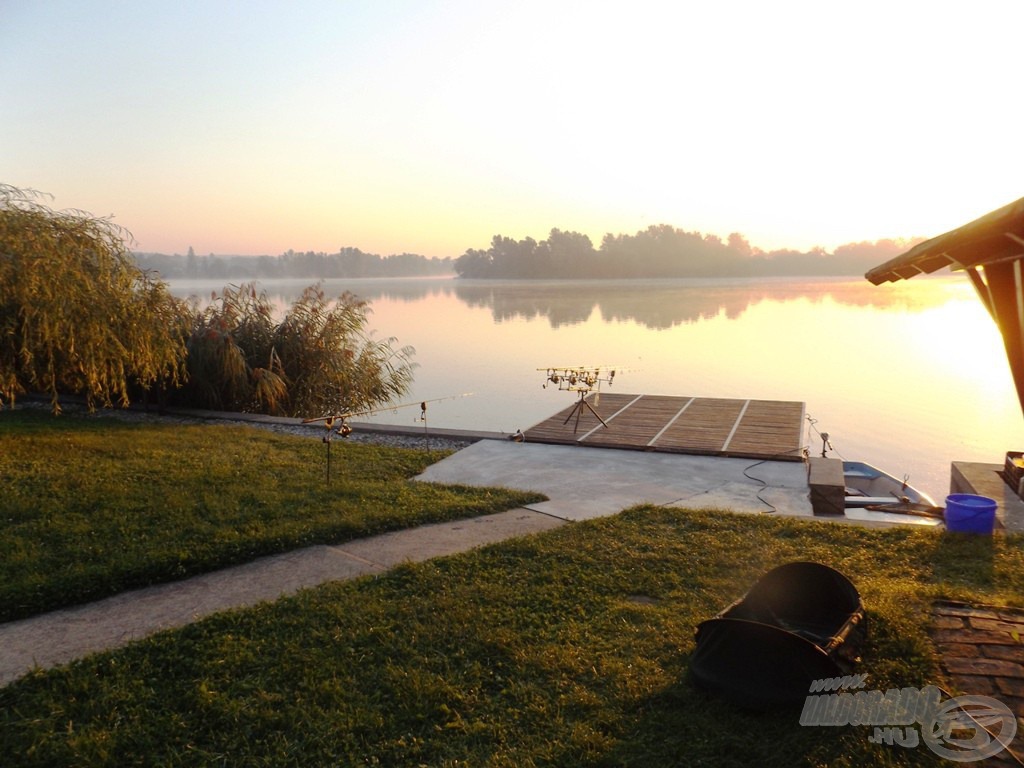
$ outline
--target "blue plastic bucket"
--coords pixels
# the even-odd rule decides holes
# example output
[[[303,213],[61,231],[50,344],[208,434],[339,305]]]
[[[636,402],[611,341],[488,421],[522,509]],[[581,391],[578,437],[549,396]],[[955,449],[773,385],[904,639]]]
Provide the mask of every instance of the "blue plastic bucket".
[[[969,494],[952,494],[947,496],[944,517],[947,530],[957,532],[985,534],[991,534],[994,529],[997,501],[987,497]]]

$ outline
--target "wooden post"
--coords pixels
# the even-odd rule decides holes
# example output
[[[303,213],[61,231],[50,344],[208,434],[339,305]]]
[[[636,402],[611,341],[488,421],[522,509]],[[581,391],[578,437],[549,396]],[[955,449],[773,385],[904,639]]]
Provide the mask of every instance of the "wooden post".
[[[981,265],[967,270],[981,300],[995,321],[1003,338],[1006,353],[1021,407],[1024,412],[1024,277],[1022,273],[1022,256],[1012,259]]]

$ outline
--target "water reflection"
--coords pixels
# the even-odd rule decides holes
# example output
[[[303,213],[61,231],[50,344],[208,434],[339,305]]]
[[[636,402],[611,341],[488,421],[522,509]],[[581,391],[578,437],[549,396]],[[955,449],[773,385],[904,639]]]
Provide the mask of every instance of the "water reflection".
[[[620,281],[482,281],[445,278],[324,280],[328,296],[350,291],[371,303],[381,300],[414,303],[433,297],[454,297],[472,309],[487,309],[495,323],[542,319],[555,329],[587,322],[597,311],[606,322],[634,322],[648,329],[661,330],[722,316],[733,320],[759,302],[804,300],[816,303],[827,301],[849,306],[922,311],[973,293],[967,281],[941,276],[875,287],[862,278],[805,279],[689,279]],[[279,308],[286,308],[310,282],[293,278],[258,285]],[[203,302],[223,287],[223,281],[178,281],[171,281],[171,290],[178,296],[196,295]]]
[[[524,283],[502,284],[455,281],[454,294],[469,306],[489,308],[496,323],[513,319],[545,318],[553,328],[584,322],[597,310],[605,321],[635,322],[649,329],[667,329],[720,316],[735,320],[751,306],[767,300],[778,301],[808,300],[817,302],[828,300],[847,305],[921,310],[942,303],[946,298],[943,291],[906,290],[906,285],[876,287],[861,279],[834,280],[818,282],[788,279],[770,280],[694,280],[631,281],[616,283],[598,282]]]

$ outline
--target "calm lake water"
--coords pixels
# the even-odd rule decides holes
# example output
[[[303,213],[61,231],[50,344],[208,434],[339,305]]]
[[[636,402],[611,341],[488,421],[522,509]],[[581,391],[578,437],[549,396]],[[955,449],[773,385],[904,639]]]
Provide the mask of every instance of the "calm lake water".
[[[378,338],[395,337],[400,345],[413,345],[418,366],[414,387],[406,402],[418,404],[359,420],[420,426],[419,401],[450,397],[428,405],[426,426],[511,432],[526,429],[575,402],[575,394],[542,387],[547,366],[615,366],[618,371],[609,392],[803,401],[816,430],[829,433],[837,456],[871,462],[925,490],[940,502],[948,491],[951,460],[1002,462],[1006,450],[1024,450],[1024,423],[999,334],[964,275],[942,275],[875,287],[862,278],[741,280],[727,279],[635,281],[611,284],[599,281],[513,282],[448,279],[337,280],[324,282],[329,296],[350,290],[372,303],[371,326]],[[264,282],[259,287],[282,306],[298,295],[310,280]],[[175,295],[207,297],[225,281],[170,281]],[[808,423],[805,442],[813,453],[820,453],[822,443]]]

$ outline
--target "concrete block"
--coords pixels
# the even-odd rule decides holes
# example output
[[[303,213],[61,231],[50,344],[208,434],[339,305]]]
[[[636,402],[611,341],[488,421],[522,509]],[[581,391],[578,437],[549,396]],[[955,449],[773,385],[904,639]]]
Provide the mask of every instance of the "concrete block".
[[[842,460],[822,457],[813,457],[808,459],[808,480],[812,510],[815,515],[828,515],[832,516],[845,514],[845,483]]]

